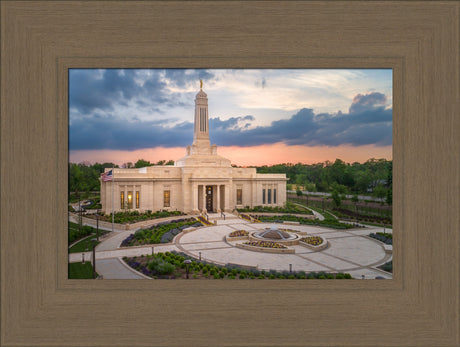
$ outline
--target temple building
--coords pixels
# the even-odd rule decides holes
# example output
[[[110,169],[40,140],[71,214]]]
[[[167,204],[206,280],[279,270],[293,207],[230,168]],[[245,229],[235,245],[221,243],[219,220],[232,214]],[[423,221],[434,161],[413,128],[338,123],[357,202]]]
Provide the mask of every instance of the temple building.
[[[193,144],[186,147],[186,155],[171,165],[124,169],[122,168],[106,169],[104,175],[101,179],[101,201],[103,213],[111,213],[113,204],[114,212],[126,209],[140,211],[177,210],[190,213],[232,211],[237,208],[260,206],[284,206],[286,199],[286,174],[257,174],[255,168],[232,167],[230,160],[217,155],[217,145],[211,145],[209,137],[209,119],[207,94],[203,91],[201,82],[200,90],[196,96],[195,101],[194,131]]]

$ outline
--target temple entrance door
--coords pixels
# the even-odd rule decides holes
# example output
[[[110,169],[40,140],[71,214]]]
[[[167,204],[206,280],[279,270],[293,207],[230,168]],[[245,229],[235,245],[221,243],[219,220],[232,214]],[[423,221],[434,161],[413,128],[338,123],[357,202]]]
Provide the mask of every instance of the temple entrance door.
[[[212,186],[206,186],[206,210],[209,212],[213,212],[213,190]]]

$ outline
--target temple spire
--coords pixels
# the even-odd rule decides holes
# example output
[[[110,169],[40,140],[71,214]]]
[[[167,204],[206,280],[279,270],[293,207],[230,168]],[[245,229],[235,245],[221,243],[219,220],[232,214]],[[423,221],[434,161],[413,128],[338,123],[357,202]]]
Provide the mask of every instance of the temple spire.
[[[205,151],[210,151],[209,128],[208,101],[207,95],[202,89],[203,82],[200,78],[200,90],[197,94],[195,100],[195,106],[194,133],[193,146],[197,146],[200,148],[200,152],[204,150]]]

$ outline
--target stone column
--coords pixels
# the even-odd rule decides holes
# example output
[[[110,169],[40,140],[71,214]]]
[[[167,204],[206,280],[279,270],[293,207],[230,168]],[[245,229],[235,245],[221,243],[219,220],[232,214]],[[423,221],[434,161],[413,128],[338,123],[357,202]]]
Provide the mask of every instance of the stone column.
[[[202,205],[202,209],[205,210],[206,210],[206,186],[207,185],[203,184],[203,192]]]
[[[216,208],[217,212],[220,212],[221,211],[220,200],[220,185],[216,185],[216,190],[215,194],[217,195],[217,199]]]
[[[193,186],[192,191],[193,189],[192,195],[192,199],[193,203],[192,204],[193,210],[194,212],[198,211],[198,185],[195,183],[193,183]]]
[[[225,186],[224,184],[224,210],[230,210],[232,209],[230,205],[230,187],[227,183]]]

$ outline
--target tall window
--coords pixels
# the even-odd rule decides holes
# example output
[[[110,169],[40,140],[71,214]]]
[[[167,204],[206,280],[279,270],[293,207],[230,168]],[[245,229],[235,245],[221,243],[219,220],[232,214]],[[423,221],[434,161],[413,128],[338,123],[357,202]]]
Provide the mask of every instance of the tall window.
[[[271,204],[271,189],[268,189],[268,204]]]
[[[169,190],[165,190],[164,193],[164,207],[170,207],[170,192]]]
[[[120,196],[120,206],[122,209],[125,208],[124,203],[124,191],[121,191]]]
[[[267,203],[266,202],[266,195],[265,194],[266,190],[264,188],[263,191],[263,195],[262,193],[263,197],[262,195],[263,200],[263,204]]]
[[[242,205],[242,189],[237,189],[236,196],[237,194],[237,205]]]
[[[276,204],[277,203],[276,200],[276,194],[277,190],[276,187],[273,191],[273,203]]]
[[[206,108],[200,108],[200,131],[205,132],[206,130]]]
[[[140,204],[140,192],[138,191],[136,191],[136,208],[139,208]]]
[[[132,191],[128,191],[128,209],[132,209],[133,207],[133,193]]]

